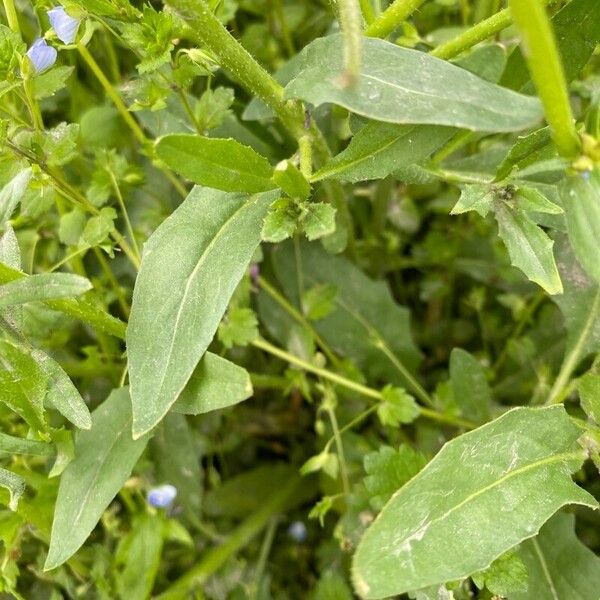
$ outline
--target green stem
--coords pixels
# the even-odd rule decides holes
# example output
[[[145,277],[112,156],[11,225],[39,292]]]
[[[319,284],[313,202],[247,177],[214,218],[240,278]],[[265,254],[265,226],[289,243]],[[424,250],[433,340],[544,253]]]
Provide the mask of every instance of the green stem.
[[[343,442],[341,436],[335,412],[332,408],[328,408],[327,412],[329,416],[331,424],[340,466],[340,472],[342,481],[342,485],[345,496],[348,497],[350,493],[350,484],[343,446]]]
[[[286,362],[329,381],[360,394],[378,401],[384,400],[382,393],[379,391],[349,379],[338,374],[316,366],[273,345],[263,339],[258,339],[251,343],[255,347],[281,359]],[[468,429],[472,429],[476,426],[469,421],[450,415],[442,414],[430,409],[420,407],[420,415],[426,418],[458,427],[462,427]]]
[[[120,207],[125,221],[126,227],[130,237],[136,256],[141,264],[141,257],[140,252],[133,229],[118,182],[113,172],[109,168],[108,172]]]
[[[214,55],[218,63],[252,95],[261,98],[276,114],[285,127],[298,139],[305,134],[303,111],[299,103],[284,100],[283,88],[232,36],[214,15],[209,6],[204,0],[166,0],[165,4],[175,9],[189,26],[189,33],[198,43]]]
[[[495,35],[510,26],[512,23],[511,12],[507,9],[503,9],[492,16],[478,23],[466,31],[454,38],[436,47],[430,55],[443,59],[451,59],[470,49],[479,43]],[[541,0],[544,5],[549,4],[557,0]]]
[[[312,145],[310,136],[304,135],[298,141],[299,147],[300,169],[301,173],[308,179],[310,179],[312,172]]]
[[[248,517],[229,537],[222,545],[207,552],[202,559],[166,590],[158,596],[157,600],[174,600],[190,593],[193,589],[201,588],[208,578],[217,571],[236,553],[250,542],[272,519],[276,515],[285,510],[299,490],[302,480],[295,475],[281,488],[273,493],[259,510]]]
[[[16,11],[13,0],[3,0],[3,3],[6,15],[9,28],[15,33],[20,34],[20,28]]]
[[[513,19],[521,34],[524,52],[531,74],[544,108],[546,119],[551,129],[553,139],[559,153],[566,158],[573,158],[578,154],[580,145],[570,104],[569,95],[563,67],[552,28],[541,0],[509,0],[509,5]]]
[[[315,341],[332,364],[339,366],[339,361],[327,343],[321,337],[311,325],[300,311],[295,308],[283,295],[266,280],[262,276],[258,276],[258,285],[291,317],[304,327],[309,334],[313,337]]]
[[[595,324],[600,314],[600,288],[593,301],[587,318],[579,335],[571,349],[565,357],[558,375],[552,387],[545,404],[549,405],[558,403],[564,400],[566,396],[563,391],[567,388],[572,374],[581,359],[584,347],[594,329]]]
[[[359,0],[360,9],[364,20],[367,25],[369,25],[375,21],[376,15],[370,0]]]
[[[98,64],[88,50],[86,46],[78,41],[77,46],[78,52],[99,82],[107,95],[111,100],[123,119],[126,123],[137,140],[140,144],[145,145],[148,141],[143,131],[131,114],[122,100]]]
[[[362,25],[362,21],[361,10],[357,0],[338,0],[339,6],[338,12],[340,27],[342,31],[344,40],[344,71],[342,84],[346,87],[355,87],[359,81],[362,56],[362,37],[361,33]]]
[[[58,300],[45,301],[45,304],[52,308],[88,324],[98,331],[112,335],[120,339],[125,340],[126,324],[94,305],[81,299],[62,299]],[[28,275],[0,263],[0,284],[4,284],[27,276]]]
[[[434,403],[432,398],[423,387],[389,348],[385,342],[380,338],[378,338],[376,344],[378,348],[382,351],[394,366],[406,380],[420,400],[428,406],[433,407]]]
[[[364,32],[366,36],[383,38],[387,36],[418,9],[426,0],[395,0],[379,17],[368,26]]]

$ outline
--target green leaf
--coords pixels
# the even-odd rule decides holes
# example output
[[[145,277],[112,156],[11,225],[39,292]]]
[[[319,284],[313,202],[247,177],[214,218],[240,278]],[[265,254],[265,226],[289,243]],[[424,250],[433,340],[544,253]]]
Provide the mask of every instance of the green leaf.
[[[75,209],[61,216],[59,228],[58,232],[59,238],[64,244],[74,246],[78,244],[87,222],[87,215],[80,209]],[[89,230],[88,233],[88,237],[94,237],[89,235]]]
[[[162,422],[151,443],[151,447],[156,466],[157,484],[169,483],[177,489],[176,503],[183,508],[184,514],[188,522],[199,525],[202,506],[202,471],[200,467],[200,452],[195,442],[196,432],[190,428],[184,415],[173,413],[169,413]]]
[[[335,286],[324,284],[319,284],[305,291],[302,297],[301,301],[303,313],[311,320],[318,320],[323,318],[330,314],[336,308],[334,303],[337,292]]]
[[[507,57],[507,52],[505,47],[497,43],[476,47],[468,54],[458,59],[455,64],[492,83],[497,83],[501,77],[506,65]]]
[[[43,301],[61,298],[68,298],[78,296],[90,290],[92,286],[88,280],[78,275],[67,273],[43,273],[12,281],[0,286],[0,308],[36,301]]]
[[[600,375],[598,374],[589,372],[579,379],[577,386],[579,393],[582,407],[588,416],[594,420],[598,424],[600,424]]]
[[[515,551],[509,551],[494,561],[486,570],[474,575],[473,579],[479,589],[486,587],[492,594],[504,597],[513,597],[513,594],[526,591],[528,588],[528,573],[524,563]]]
[[[297,227],[298,211],[296,204],[287,198],[280,198],[272,204],[263,222],[261,233],[261,240],[274,243],[280,242],[292,236],[295,232]]]
[[[5,231],[0,237],[0,263],[3,263],[14,269],[21,270],[21,254],[20,249],[16,235],[11,225],[7,223],[5,226]]]
[[[375,510],[381,510],[396,491],[416,475],[427,463],[424,455],[404,444],[397,449],[387,446],[381,446],[377,451],[367,454],[364,459],[364,468],[367,475],[364,479],[365,487],[371,496],[370,503]]]
[[[54,408],[79,429],[90,429],[92,422],[88,407],[75,386],[58,362],[41,350],[37,349],[31,349],[31,355],[35,360],[48,379],[48,389],[45,402]]]
[[[176,210],[162,223],[145,244],[141,267],[135,284],[132,308],[127,333],[127,341],[133,412],[133,433],[136,438],[153,428],[164,416],[182,391],[212,339],[232,295],[244,273],[258,245],[261,225],[274,194],[247,195],[225,193],[196,187]]]
[[[516,202],[519,209],[526,211],[536,212],[550,214],[563,214],[563,209],[559,206],[549,200],[538,190],[532,187],[520,185],[516,193]]]
[[[395,365],[393,360],[399,360],[410,371],[416,367],[422,356],[412,340],[408,310],[395,302],[386,283],[372,280],[345,258],[328,254],[319,244],[304,243],[300,245],[298,257],[305,289],[320,285],[332,285],[338,290],[333,302],[335,308],[330,314],[314,323],[315,329],[335,351],[351,359],[372,378],[405,385],[406,381]],[[299,308],[301,302],[296,273],[296,259],[293,243],[287,243],[275,247],[271,255],[276,274],[288,298]]]
[[[419,416],[419,408],[413,397],[402,388],[395,387],[391,385],[387,385],[382,391],[382,400],[377,409],[377,415],[382,425],[393,427],[397,427],[401,424],[407,424],[412,422]]]
[[[525,563],[528,574],[527,592],[510,594],[511,600],[589,600],[596,600],[600,586],[600,559],[577,538],[575,531],[575,515],[559,512],[544,526],[536,537],[522,544],[519,553]]]
[[[451,215],[463,214],[469,211],[475,211],[484,218],[491,208],[496,197],[496,192],[491,186],[483,184],[470,184],[465,186],[461,191],[460,198],[451,211]]]
[[[550,128],[547,126],[524,136],[518,137],[516,141],[497,168],[495,181],[499,181],[508,177],[515,168],[520,169],[535,162],[540,154],[549,148],[555,156],[556,152],[551,146],[551,135]]]
[[[31,439],[14,437],[0,432],[0,452],[11,454],[20,454],[34,456],[52,456],[55,454],[55,450],[51,444]]]
[[[303,204],[302,209],[303,213],[301,217],[301,221],[304,232],[309,242],[331,234],[335,231],[336,225],[335,217],[336,215],[336,210],[332,205],[324,203],[312,203],[308,202]]]
[[[237,346],[246,346],[258,337],[258,322],[255,314],[253,310],[249,308],[237,307],[232,307],[227,313],[223,321],[220,323],[217,336],[220,342],[228,349]]]
[[[86,244],[92,247],[102,244],[115,229],[114,221],[117,217],[116,210],[112,207],[103,207],[98,214],[88,219],[81,234],[81,241]]]
[[[321,577],[317,583],[314,594],[313,600],[352,600],[353,596],[345,580],[340,574],[333,570],[327,570]]]
[[[354,182],[385,177],[401,168],[418,162],[428,157],[445,143],[457,130],[451,128],[425,125],[421,126],[393,125],[380,122],[369,122],[354,135],[346,149],[334,157],[311,177],[312,182],[327,179],[334,179],[345,182]]]
[[[44,566],[45,570],[53,569],[66,561],[80,548],[94,528],[104,511],[126,481],[147,443],[148,436],[134,441],[131,436],[131,404],[127,387],[113,391],[109,396],[92,414],[92,426],[90,430],[78,432],[75,442],[75,458],[67,467],[61,477],[54,515],[48,555]]]
[[[460,407],[462,415],[468,419],[477,422],[485,422],[489,418],[491,399],[491,391],[483,368],[477,359],[467,352],[456,347],[450,354],[450,375],[455,403]]]
[[[13,177],[0,191],[0,226],[2,226],[9,220],[17,205],[25,193],[32,176],[32,172],[31,168],[26,168]]]
[[[543,230],[532,221],[526,214],[514,209],[504,202],[498,202],[495,206],[495,213],[499,228],[499,234],[507,248],[512,264],[519,269],[532,281],[538,284],[550,295],[562,294],[563,290],[561,279],[557,269],[552,249],[554,243]]]
[[[461,578],[486,568],[500,555],[531,536],[562,506],[574,503],[594,508],[598,505],[592,496],[574,484],[569,475],[580,468],[585,455],[577,442],[580,433],[561,405],[542,409],[516,408],[484,426],[448,442],[428,465],[395,494],[363,537],[354,556],[353,577],[356,589],[365,599],[383,598],[423,587]]]
[[[534,125],[542,116],[540,104],[537,99],[521,95],[490,83],[461,68],[418,51],[407,49],[379,39],[368,38],[364,40],[363,65],[359,81],[355,87],[344,87],[339,80],[344,68],[343,40],[338,34],[314,40],[302,51],[303,69],[285,88],[286,97],[303,99],[317,106],[326,102],[340,105],[355,113],[380,121],[409,124],[433,124],[464,128],[475,131],[514,131]]]
[[[36,100],[41,100],[52,96],[66,86],[66,82],[74,70],[74,67],[66,66],[58,66],[43,73],[37,76],[33,80],[34,96]]]
[[[0,468],[0,486],[6,488],[9,492],[9,509],[16,512],[20,497],[22,496],[25,490],[25,481],[19,476],[12,472],[2,468]]]
[[[278,187],[293,199],[308,199],[311,189],[310,184],[296,166],[290,160],[284,160],[277,164],[272,177],[276,188]]]
[[[288,482],[290,478],[297,475],[297,469],[285,464],[263,464],[263,465],[230,478],[221,485],[209,491],[205,496],[204,509],[208,516],[225,516],[231,518],[245,517],[264,506],[273,493],[273,490],[278,490]],[[312,494],[314,488],[306,483],[299,495]]]
[[[173,406],[173,411],[188,414],[196,415],[228,407],[238,403],[252,396],[253,390],[249,374],[245,369],[221,357],[210,352],[206,352],[190,378],[184,389]]]
[[[145,600],[150,597],[160,564],[165,528],[165,522],[161,517],[142,512],[135,516],[131,529],[121,541],[117,550],[115,559],[117,566],[122,565],[122,569],[116,569],[115,576],[119,598],[126,598],[130,600]]]
[[[0,402],[5,404],[27,422],[35,431],[42,432],[46,430],[44,415],[43,401],[46,394],[47,377],[35,360],[25,351],[5,340],[0,340],[0,364],[3,368],[0,372]]]
[[[553,301],[557,304],[564,317],[567,331],[567,336],[565,352],[577,361],[600,349],[600,287],[586,273],[577,261],[572,248],[569,244],[566,236],[558,236],[557,241],[557,261],[561,277],[564,283],[564,291],[563,295],[553,297]]]
[[[274,170],[267,160],[251,148],[231,139],[210,138],[197,135],[168,135],[158,140],[156,147],[157,156],[175,171],[197,184],[230,192],[246,192],[253,193],[271,190],[277,186],[271,180]]]
[[[600,173],[597,169],[591,172],[580,173],[567,178],[561,187],[562,202],[565,214],[569,238],[579,262],[587,272],[596,282],[600,282],[600,248],[598,244],[600,237]]]

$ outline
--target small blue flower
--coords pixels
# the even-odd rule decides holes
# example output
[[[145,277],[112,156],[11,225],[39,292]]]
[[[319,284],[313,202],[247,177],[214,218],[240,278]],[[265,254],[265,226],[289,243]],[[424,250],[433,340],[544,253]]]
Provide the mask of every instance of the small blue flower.
[[[40,38],[35,41],[29,49],[26,54],[33,65],[36,73],[40,73],[50,67],[55,63],[57,56],[57,50],[51,46],[48,45],[44,38]]]
[[[47,11],[47,13],[51,24],[58,38],[65,44],[71,44],[75,40],[80,22],[80,20],[72,17],[67,14],[63,7],[57,7]]]
[[[173,503],[177,495],[177,490],[173,485],[166,484],[150,489],[147,495],[147,500],[149,504],[157,508],[169,508]]]
[[[302,543],[306,541],[307,537],[307,528],[303,521],[294,521],[289,527],[287,533],[294,541],[298,543]]]
[[[582,178],[587,181],[589,181],[591,178],[591,171],[583,171],[582,174]]]

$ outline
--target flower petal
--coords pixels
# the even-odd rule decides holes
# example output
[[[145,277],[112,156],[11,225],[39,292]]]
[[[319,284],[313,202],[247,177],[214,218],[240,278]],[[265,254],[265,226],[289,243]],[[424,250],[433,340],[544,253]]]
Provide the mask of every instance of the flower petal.
[[[50,22],[57,36],[63,43],[68,44],[72,43],[75,40],[80,22],[80,20],[72,17],[67,14],[63,7],[57,7],[48,11],[47,12]]]
[[[51,67],[55,62],[57,57],[57,53],[56,49],[48,45],[45,39],[39,37],[32,45],[29,49],[26,54],[33,65],[37,74]]]

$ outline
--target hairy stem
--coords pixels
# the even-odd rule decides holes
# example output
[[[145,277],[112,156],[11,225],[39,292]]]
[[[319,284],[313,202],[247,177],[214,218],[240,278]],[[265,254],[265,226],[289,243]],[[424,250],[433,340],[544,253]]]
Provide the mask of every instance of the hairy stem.
[[[565,76],[552,28],[541,0],[508,0],[512,16],[521,34],[528,66],[542,102],[547,121],[550,126],[554,142],[560,154],[567,158],[573,158],[578,154],[580,145],[570,104],[569,95]]]
[[[416,11],[426,0],[395,0],[375,21],[368,26],[364,32],[366,36],[383,38],[386,37]]]
[[[432,51],[430,55],[444,59],[451,59],[470,49],[479,43],[495,35],[508,27],[512,24],[512,19],[510,11],[507,8],[498,12],[492,16],[478,23],[466,31],[452,39],[441,44]],[[557,0],[540,0],[545,6]]]

